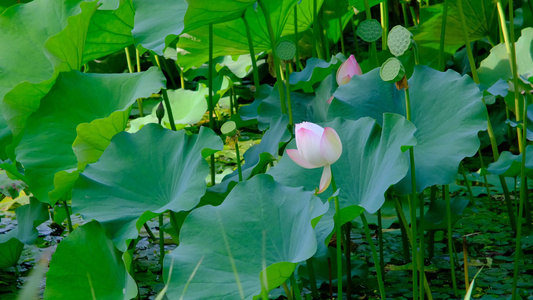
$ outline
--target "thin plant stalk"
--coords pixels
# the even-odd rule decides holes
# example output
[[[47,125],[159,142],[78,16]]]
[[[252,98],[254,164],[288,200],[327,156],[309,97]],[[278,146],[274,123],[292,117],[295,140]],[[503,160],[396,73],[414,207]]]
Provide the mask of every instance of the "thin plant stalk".
[[[415,26],[418,25],[418,22],[415,11],[413,6],[409,6],[409,8],[413,21],[413,23]]]
[[[419,257],[417,249],[416,237],[418,232],[417,230],[416,217],[416,202],[417,198],[415,169],[414,152],[412,146],[409,150],[409,154],[411,175],[411,186],[412,192],[409,196],[409,203],[411,219],[411,228],[413,240],[412,241],[412,256],[413,272],[412,276],[413,284],[413,295],[414,299],[418,299],[419,294],[418,287],[418,272]],[[411,122],[410,95],[408,86],[405,90],[406,112],[407,120]],[[424,274],[423,270],[420,275]],[[421,218],[424,216],[421,214]],[[423,263],[422,266],[423,269]]]
[[[302,300],[301,293],[299,286],[295,277],[293,272],[293,274],[291,274],[290,279],[291,287],[292,287],[294,292],[294,296],[295,300]]]
[[[456,297],[458,294],[455,271],[455,267],[453,251],[452,225],[451,220],[451,207],[450,198],[448,190],[448,186],[447,185],[443,187],[446,203],[447,225],[447,231],[448,249],[450,261],[451,277],[454,293]]]
[[[133,67],[131,63],[131,56],[129,50],[129,48],[127,47],[125,47],[125,52],[127,63],[129,73],[133,73]]]
[[[376,67],[379,67],[379,61],[377,53],[377,48],[376,43],[375,41],[371,43],[370,51]],[[364,0],[365,9],[366,19],[368,20],[372,19],[371,13],[370,8],[371,10],[368,0]]]
[[[306,261],[308,273],[310,284],[311,290],[311,294],[314,299],[318,299],[319,297],[318,289],[317,287],[315,274],[314,267],[312,260],[312,258],[310,258],[306,260]]]
[[[158,221],[159,219],[159,239],[160,257],[160,261],[161,269],[163,272],[163,265],[165,253],[164,246],[164,240],[163,221],[163,214],[162,212],[159,216]]]
[[[286,61],[285,74],[285,86],[287,98],[288,109],[289,119],[289,123],[291,126],[294,125],[292,110],[291,99],[290,95],[289,76],[290,75],[289,72],[290,61]]]
[[[463,236],[463,263],[464,267],[465,285],[465,290],[467,291],[469,290],[469,286],[468,263],[468,253],[466,236]]]
[[[70,211],[66,200],[65,200],[63,201],[62,201],[66,211],[67,226],[68,226],[69,233],[72,233],[73,231],[73,227],[71,217],[71,213]]]
[[[138,104],[140,118],[144,116],[143,107],[143,100],[144,99],[140,98],[136,100]],[[136,51],[136,56],[137,72],[141,72],[141,67],[139,50],[137,48]]]
[[[249,24],[245,16],[243,14],[242,19],[245,25],[245,27],[247,38],[252,65],[252,69],[254,84],[256,88],[256,90],[259,88],[260,84],[257,66],[254,49],[253,42],[250,29]]]
[[[359,58],[358,53],[359,55],[360,49],[359,51],[358,37],[356,33],[355,23],[354,18],[354,16],[353,15],[350,21],[352,29],[352,31],[354,38],[355,54],[355,56],[358,60]]]
[[[317,57],[317,48],[318,30],[318,26],[317,11],[318,7],[317,0],[313,0],[313,7],[312,5],[313,13],[313,29],[312,48],[312,57]]]
[[[439,58],[438,63],[439,69],[440,71],[444,71],[445,67],[444,54],[444,49],[446,30],[446,25],[448,9],[448,0],[444,0],[443,6],[443,10],[441,28],[440,40],[439,49]]]
[[[407,229],[408,225],[407,220],[404,213],[400,203],[396,196],[395,198],[394,196],[395,206],[399,216],[400,221]],[[427,299],[429,300],[433,300],[430,288],[425,274],[426,273],[422,274],[424,278],[424,288],[426,292]],[[412,246],[414,246],[415,245],[413,241],[412,232],[406,229],[406,233],[409,240]],[[412,298],[415,299],[417,298]]]
[[[382,218],[381,209],[378,209],[377,215],[378,219],[378,236],[379,256],[379,261],[381,272],[383,274],[383,278],[385,274],[384,269],[385,264],[384,261],[384,250],[383,235],[383,231]]]
[[[512,295],[512,300],[517,300],[517,288],[518,278],[519,262],[521,251],[522,218],[524,211],[524,202],[529,201],[528,196],[527,184],[526,169],[526,153],[527,135],[523,133],[523,138],[521,152],[522,159],[521,164],[521,179],[520,194],[518,220],[516,235],[516,240],[514,258],[513,282]],[[527,128],[527,99],[524,95],[523,128]],[[518,93],[516,86],[515,88],[515,93]],[[529,92],[527,96],[532,96]]]
[[[462,163],[460,163],[459,168],[459,170],[463,176],[469,197],[470,200],[470,204],[474,206],[475,202],[472,190],[469,182],[467,177],[465,169]]]
[[[282,286],[286,295],[288,300],[292,300],[294,299],[291,291],[288,286],[286,282],[283,282]]]
[[[214,122],[213,115],[214,111],[213,94],[213,66],[214,68],[213,59],[213,26],[210,22],[209,27],[209,48],[208,79],[209,91],[208,102],[209,116],[208,114],[209,122],[209,126],[213,131],[214,127]],[[211,186],[214,186],[216,182],[215,179],[215,158],[213,153],[210,157],[210,172]]]
[[[147,233],[152,241],[155,242],[157,239],[150,228],[149,227],[145,222],[143,225],[143,226],[147,232]]]
[[[280,100],[282,114],[287,114],[287,110],[284,92],[282,77],[280,69],[280,60],[276,52],[276,41],[273,30],[268,9],[264,2],[266,0],[258,0],[259,6],[260,6],[264,16],[266,23],[270,39],[271,45],[274,64],[274,69],[276,73],[276,76]]]
[[[341,218],[341,214],[339,201],[338,196],[334,196],[335,210],[335,222],[337,242],[336,254],[337,264],[337,285],[338,289],[337,294],[338,292],[337,298],[341,300],[343,296],[342,283],[342,248],[341,250],[342,245]],[[331,183],[333,191],[337,192],[337,187],[332,173]]]
[[[177,130],[176,125],[175,126],[173,115],[168,96],[167,90],[163,88],[162,91],[163,100],[165,105],[165,110],[167,113],[168,118],[170,123],[171,129],[175,131]]]
[[[493,202],[489,200],[492,200],[490,190],[487,177],[485,173],[484,175],[483,173],[484,183],[489,201],[489,209],[493,208],[492,207],[491,203]],[[480,159],[480,165],[483,170],[484,168],[484,163],[481,152],[481,149],[478,149],[478,155]]]
[[[300,71],[301,70],[299,50],[299,46],[298,27],[298,14],[297,16],[298,9],[298,5],[297,3],[294,7],[294,35],[295,41],[294,41],[296,49],[295,56],[295,67],[296,71]]]
[[[368,223],[364,214],[362,212],[360,216],[363,223],[365,234],[368,242],[371,248],[372,253],[375,266],[380,294],[381,299],[384,300],[386,299],[384,284],[384,283],[378,256],[374,243],[370,234]],[[343,298],[338,298],[341,299]]]
[[[435,235],[435,231],[433,230],[429,230],[428,235],[428,247],[427,245],[428,253],[428,260],[432,259],[434,255],[434,244],[435,240],[434,239]],[[431,186],[430,191],[430,205],[434,204],[436,200],[437,192],[437,187],[435,186]]]
[[[409,241],[407,231],[408,233],[408,228],[403,224],[405,223],[400,222],[400,227],[401,231],[402,241],[403,250],[404,260],[406,263],[410,261],[409,250]],[[401,205],[397,207],[396,208],[396,212],[399,220],[401,220],[400,211],[398,210],[403,209]]]
[[[239,181],[240,183],[243,179],[240,156],[238,140],[238,135],[237,135],[233,138],[235,138],[235,146],[237,163],[238,175]]]
[[[338,22],[340,34],[341,52],[344,56],[345,54],[345,45],[344,41],[343,32],[342,15],[338,17]]]
[[[507,29],[505,14],[501,1],[502,0],[497,0],[496,4],[497,6],[499,17],[501,30],[503,35],[506,47],[507,54],[509,58],[510,66],[512,74],[513,85],[516,87],[518,86],[518,75],[516,61],[516,54],[514,44],[514,25],[513,10],[513,5],[512,1],[509,1],[509,6],[510,30]],[[515,91],[514,96],[515,103],[516,121],[521,122],[520,104],[518,92]],[[517,129],[517,133],[519,149],[522,149],[521,145],[522,141],[522,132]]]
[[[389,19],[388,10],[389,12],[388,5],[388,0],[386,0],[380,3],[381,22],[382,28],[382,50],[387,50],[388,48],[387,42],[389,27]]]
[[[402,15],[403,13],[404,23],[404,27],[409,27],[408,22],[408,17],[406,5],[403,1],[401,1]]]
[[[346,262],[346,272],[347,278],[346,293],[346,298],[347,300],[351,300],[351,223],[349,222],[345,224],[344,223],[344,227],[345,237],[344,246]]]
[[[458,0],[457,5],[459,12],[460,15],[463,34],[463,36],[467,53],[468,58],[472,73],[472,77],[473,77],[475,83],[479,84],[479,79],[471,47],[470,42],[468,31],[462,5],[462,0]]]

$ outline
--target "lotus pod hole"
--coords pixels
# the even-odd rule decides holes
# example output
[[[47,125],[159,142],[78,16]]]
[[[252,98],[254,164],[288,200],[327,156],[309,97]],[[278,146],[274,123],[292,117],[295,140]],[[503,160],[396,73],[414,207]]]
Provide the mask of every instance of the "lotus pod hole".
[[[380,76],[384,81],[391,82],[396,82],[402,79],[405,75],[405,69],[401,61],[396,58],[393,57],[388,59],[388,60],[384,62],[380,70]]]
[[[296,47],[295,43],[289,40],[282,40],[277,44],[276,49],[276,53],[279,58],[283,60],[291,60],[295,55],[296,51]]]
[[[410,31],[401,25],[396,25],[398,26],[393,27],[389,33],[388,38],[388,44],[390,51],[394,56],[398,57],[404,54],[407,50],[411,48],[413,35]]]
[[[358,27],[357,26],[356,34],[362,39],[367,42],[374,42],[381,38],[383,32],[382,29],[380,22],[374,19],[369,19],[360,23]]]

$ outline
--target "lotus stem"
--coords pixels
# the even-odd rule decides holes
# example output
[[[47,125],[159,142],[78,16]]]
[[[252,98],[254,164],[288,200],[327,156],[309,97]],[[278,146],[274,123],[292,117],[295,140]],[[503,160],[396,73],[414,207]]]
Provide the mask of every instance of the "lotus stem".
[[[468,31],[462,5],[462,0],[458,0],[457,5],[459,12],[460,15],[463,34],[463,36],[467,53],[468,58],[471,69],[473,79],[476,84],[479,84],[479,78],[477,72],[476,66],[471,47],[470,42]]]
[[[294,299],[291,291],[288,286],[286,282],[283,282],[282,286],[286,295],[288,300],[292,300]]]
[[[165,105],[165,109],[167,113],[168,118],[170,123],[171,129],[175,131],[177,130],[176,127],[173,116],[172,110],[168,96],[167,89],[164,89],[163,87],[162,92],[163,100]]]
[[[467,292],[469,289],[469,284],[468,265],[468,253],[466,236],[463,236],[463,260],[464,266],[465,284],[465,288]]]
[[[364,228],[366,237],[369,244],[371,248],[374,262],[377,276],[381,299],[384,300],[386,299],[384,284],[383,278],[381,270],[380,261],[373,241],[369,230],[368,223],[364,214],[365,213],[361,213],[360,216],[363,223]],[[338,298],[341,299],[343,298]],[[416,299],[418,298],[413,298]]]
[[[163,265],[165,253],[164,246],[164,240],[163,221],[163,214],[162,212],[159,216],[159,238],[160,256],[160,260],[161,270],[163,273]]]
[[[379,261],[381,272],[383,275],[383,280],[385,275],[384,266],[385,266],[384,259],[384,252],[383,233],[382,216],[381,212],[381,208],[379,208],[377,213],[378,221],[378,236],[379,256]]]
[[[469,182],[467,177],[465,169],[462,163],[462,161],[459,165],[459,170],[462,174],[464,179],[467,190],[469,196],[470,202],[471,205],[475,205],[475,202],[472,190]]]
[[[345,224],[344,223],[345,235],[345,240],[344,245],[346,264],[346,275],[347,279],[346,292],[346,298],[347,300],[351,300],[351,223],[349,222]]]
[[[127,47],[125,47],[125,52],[127,64],[129,73],[133,73],[133,67],[131,63],[131,56],[129,50],[129,48]]]
[[[291,287],[293,288],[295,300],[302,300],[301,293],[299,286],[293,272],[290,277]]]
[[[521,250],[522,219],[524,208],[524,202],[529,201],[528,196],[527,184],[526,169],[526,154],[527,134],[524,134],[523,137],[521,152],[522,159],[521,164],[521,179],[520,194],[518,220],[516,235],[516,240],[514,258],[513,282],[512,295],[512,300],[517,300],[517,289],[519,262]],[[524,99],[523,106],[524,104],[523,117],[523,129],[527,128],[527,99],[524,95]],[[515,93],[518,94],[517,88],[515,88]],[[527,96],[532,96],[529,92]]]
[[[243,13],[242,19],[245,25],[246,32],[251,59],[252,65],[252,69],[254,84],[256,88],[256,90],[259,89],[260,84],[257,66],[254,49],[253,42],[250,29],[249,24],[244,14]]]
[[[345,46],[343,34],[343,28],[342,19],[342,15],[338,17],[338,22],[340,34],[341,52],[344,56],[345,54]]]
[[[286,105],[284,93],[282,77],[280,70],[280,60],[276,53],[276,40],[274,35],[273,28],[271,23],[270,16],[267,6],[264,3],[265,0],[259,0],[258,2],[260,7],[263,13],[266,23],[270,39],[271,45],[274,64],[274,69],[276,73],[278,89],[279,92],[280,102],[282,114],[287,114],[287,110]]]
[[[404,27],[409,27],[408,22],[408,16],[405,2],[401,1],[399,2],[401,2],[402,12],[404,19]]]
[[[318,289],[316,283],[316,279],[314,270],[314,266],[312,260],[312,258],[310,258],[306,260],[306,261],[308,273],[310,284],[312,297],[315,299],[317,299],[320,297],[318,291]]]
[[[213,116],[214,111],[213,94],[213,46],[213,26],[210,22],[209,27],[209,46],[208,81],[209,88],[208,103],[208,110],[209,126],[213,131],[215,126]],[[211,186],[214,186],[216,184],[215,175],[216,170],[215,169],[215,158],[213,153],[210,157],[210,172]]]
[[[409,203],[411,219],[412,243],[412,256],[413,272],[412,276],[413,284],[413,295],[414,299],[418,299],[419,296],[418,291],[418,275],[419,267],[418,265],[420,260],[418,255],[416,239],[418,231],[417,232],[416,215],[416,202],[417,198],[415,169],[414,152],[412,146],[409,150],[409,154],[411,175],[411,187],[412,191],[409,197]],[[411,122],[411,114],[410,101],[409,90],[408,86],[405,90],[406,112],[407,120]],[[425,273],[422,271],[420,275]],[[423,216],[421,213],[421,219]],[[423,269],[423,263],[421,267]]]
[[[382,34],[382,50],[387,50],[388,48],[387,42],[389,29],[389,21],[388,10],[389,12],[388,5],[388,0],[386,0],[380,3],[381,22],[382,28],[383,33]]]
[[[241,162],[239,150],[238,137],[239,136],[238,133],[235,137],[235,147],[236,153],[237,165],[239,181],[240,183],[243,179],[243,178],[241,166]]]
[[[318,7],[317,0],[313,0],[313,29],[312,48],[312,55],[313,57],[317,57],[317,46],[318,32],[318,28],[317,11]]]
[[[148,234],[150,239],[151,239],[154,243],[157,239],[150,228],[145,222],[143,225],[143,226],[145,229],[147,233]]]
[[[337,242],[336,252],[337,268],[337,285],[338,289],[337,294],[338,292],[337,298],[341,300],[343,296],[342,283],[342,248],[341,250],[342,245],[341,218],[341,214],[339,201],[338,196],[334,196],[335,210],[335,222]],[[337,191],[337,187],[332,173],[331,184],[334,193]]]
[[[455,273],[455,268],[453,250],[452,224],[451,221],[451,207],[450,198],[448,190],[448,186],[447,185],[443,187],[444,194],[446,201],[447,224],[447,231],[448,249],[450,261],[451,273],[451,278],[454,291],[454,295],[457,296],[458,292]]]
[[[438,63],[440,72],[445,70],[444,52],[444,48],[446,31],[446,25],[448,9],[448,0],[444,0],[443,6],[443,10],[441,27],[441,31],[439,49],[439,59]]]
[[[74,232],[73,231],[73,227],[71,217],[71,213],[70,211],[66,200],[65,200],[63,201],[62,201],[64,208],[65,206],[66,214],[67,224],[69,232],[70,233]]]
[[[299,51],[299,47],[298,28],[298,18],[297,14],[298,10],[298,5],[297,3],[294,7],[294,31],[295,41],[294,41],[296,49],[295,56],[295,67],[296,71],[300,71],[301,69]]]
[[[375,42],[371,42],[370,52],[373,59],[376,67],[379,67],[379,60],[377,55],[377,51],[376,42],[374,41]],[[368,20],[372,19],[369,2],[368,0],[364,0],[365,9],[366,19]]]
[[[404,224],[404,223],[400,221],[400,225],[402,240],[403,251],[404,259],[405,263],[409,262],[411,257],[410,258],[409,251],[409,241],[410,241],[408,237],[408,229]],[[401,220],[400,211],[398,210],[403,209],[399,202],[398,201],[399,206],[396,207],[396,211],[398,219],[399,220]]]
[[[140,118],[144,116],[143,107],[143,102],[142,98],[140,98],[136,100],[138,104]],[[141,67],[139,50],[137,48],[136,51],[136,56],[137,72],[141,72]],[[128,49],[128,53],[129,55],[129,51]],[[128,60],[129,62],[129,59]]]
[[[288,109],[289,119],[289,123],[291,126],[294,125],[292,109],[290,93],[289,78],[289,71],[290,61],[286,61],[285,74],[285,84],[287,99]]]

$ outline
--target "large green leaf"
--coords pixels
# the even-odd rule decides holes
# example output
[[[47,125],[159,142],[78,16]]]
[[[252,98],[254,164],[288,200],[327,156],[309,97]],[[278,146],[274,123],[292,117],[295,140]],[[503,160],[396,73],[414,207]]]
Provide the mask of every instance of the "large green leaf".
[[[491,49],[491,52],[489,56],[481,62],[478,72],[481,85],[486,88],[490,87],[496,83],[499,79],[503,79],[505,81],[509,81],[512,76],[509,60],[506,49],[505,44],[500,44]],[[522,31],[522,35],[515,44],[517,64],[517,70],[519,75],[523,75],[527,78],[533,76],[533,28],[527,28]]]
[[[73,69],[79,69],[83,63],[82,59],[85,37],[91,16],[96,8],[96,1],[88,2],[79,0],[67,1],[43,0],[10,7],[0,17],[0,54],[0,64],[2,71],[0,75],[0,108],[6,120],[14,135],[18,135],[22,130],[29,115],[38,109],[40,100],[50,89],[59,71],[67,71]]]
[[[188,6],[186,0],[162,0],[157,2],[142,0],[132,0],[135,11],[135,24],[131,33],[132,33],[136,45],[139,45],[146,49],[152,50],[159,55],[163,55],[163,51],[177,36],[181,34],[184,28],[184,19]]]
[[[318,83],[323,81],[328,75],[335,74],[336,71],[340,66],[346,59],[343,55],[339,53],[335,56],[332,56],[329,62],[316,58],[311,58],[307,60],[306,67],[302,71],[298,72],[294,72],[290,74],[289,79],[291,90],[296,90],[301,89],[305,92],[314,92],[314,85]]]
[[[240,18],[213,25],[213,57],[229,55],[249,54],[248,40],[244,28],[244,21]],[[208,60],[208,46],[209,34],[208,25],[191,30],[187,30],[187,34],[182,35],[177,45],[178,51],[178,61],[181,67],[187,70],[192,67],[200,65]],[[290,24],[284,32],[284,29],[289,22],[289,16],[297,1],[293,0],[286,1],[280,0],[270,0],[264,2],[269,11],[275,38],[279,40],[282,34],[290,34],[294,33],[294,23]],[[255,52],[257,53],[271,49],[270,39],[268,33],[264,16],[260,7],[250,7],[244,12],[244,16],[247,20],[249,24]],[[312,5],[308,2],[302,3],[298,5]],[[307,22],[304,18],[301,22]]]
[[[421,8],[420,13],[420,24],[417,28],[413,29],[414,39],[416,41],[420,55],[421,63],[428,64],[436,64],[438,60],[438,54],[440,42],[443,8],[443,4],[436,4],[428,7]],[[463,8],[470,41],[474,41],[488,37],[495,41],[498,34],[498,16],[495,3],[491,0],[471,0],[467,1],[461,0],[463,4]],[[460,15],[457,6],[457,0],[450,0],[446,22],[445,45],[445,51],[448,55],[452,55],[459,48],[465,44]]]
[[[489,165],[486,170],[491,174],[498,175],[502,175],[506,177],[515,177],[519,176],[521,172],[522,156],[521,154],[515,155],[508,151],[503,151],[501,155],[497,161],[490,164]],[[525,164],[526,170],[528,177],[533,173],[533,145],[528,145],[526,149],[526,160]]]
[[[90,222],[78,228],[62,240],[52,258],[47,276],[47,282],[44,294],[44,299],[78,299],[82,300],[103,299],[115,300],[120,299],[131,299],[137,295],[137,289],[134,279],[128,274],[122,257],[122,253],[115,248],[113,244],[106,236],[104,230],[98,222]]]
[[[437,184],[448,184],[454,181],[459,163],[465,157],[474,155],[477,151],[480,143],[477,134],[480,130],[486,129],[486,110],[481,100],[483,95],[470,77],[460,75],[453,71],[441,72],[422,66],[416,66],[413,76],[409,79],[412,121],[418,130],[414,133],[418,143],[414,148],[417,187],[418,193],[430,186]],[[332,102],[328,112],[329,118],[340,117],[348,119],[356,119],[367,116],[371,117],[381,122],[381,115],[385,112],[391,112],[405,115],[404,93],[398,91],[393,83],[384,82],[380,78],[378,69],[353,78],[350,83],[340,86],[334,94],[335,98]],[[398,192],[405,194],[411,191],[410,174],[396,186]]]
[[[344,120],[339,118],[320,125],[335,129],[339,136],[343,145],[343,151],[338,161],[331,166],[333,175],[337,186],[340,190],[339,199],[342,210],[341,215],[343,223],[350,221],[361,213],[359,205],[371,213],[376,212],[383,204],[385,200],[384,193],[391,185],[396,183],[406,176],[409,166],[408,160],[403,152],[406,146],[412,146],[416,144],[414,136],[415,128],[413,124],[400,115],[387,113],[383,115],[383,129],[372,118],[362,118],[356,121]],[[318,186],[322,172],[322,168],[312,169],[306,169],[299,166],[290,159],[288,155],[284,155],[279,163],[267,173],[286,186],[303,186],[308,190],[315,190]],[[327,197],[331,194],[331,187],[320,196]],[[294,141],[286,147],[289,149],[296,148]]]
[[[193,211],[186,219],[182,228],[180,246],[165,258],[165,267],[163,273],[168,281],[169,264],[174,263],[167,295],[170,299],[179,299],[181,295],[186,299],[251,299],[261,292],[260,275],[263,270],[263,264],[267,267],[268,289],[273,289],[289,278],[298,263],[309,258],[315,253],[317,244],[311,224],[311,220],[325,213],[328,207],[311,193],[299,188],[289,188],[274,181],[271,176],[261,174],[236,186],[220,206],[204,206]],[[237,280],[242,288],[242,293],[240,297]],[[197,266],[196,274],[192,274]]]
[[[296,4],[297,12],[297,26],[299,35],[305,31],[310,28],[313,23],[313,0],[301,0]],[[294,28],[294,8],[289,14],[288,21],[283,29],[282,36],[290,35],[295,33]],[[317,6],[317,11],[319,11],[322,6],[324,0],[316,0]]]
[[[335,43],[339,42],[340,37],[343,31],[347,24],[352,21],[352,17],[354,14],[354,10],[351,8],[348,0],[325,0],[322,6],[322,16],[321,20],[322,26],[325,32],[327,37]]]
[[[204,158],[217,150],[222,150],[222,141],[210,130],[203,127],[198,135],[188,135],[183,130],[177,132],[165,129],[156,124],[148,124],[134,134],[123,132],[116,135],[107,149],[96,163],[88,165],[74,186],[72,198],[73,211],[80,214],[87,220],[96,219],[106,228],[117,247],[124,252],[126,248],[126,240],[136,238],[140,227],[149,219],[168,210],[177,212],[190,210],[198,204],[206,189],[205,179],[208,175],[209,168]]]
[[[277,118],[273,119],[269,128],[262,137],[259,145],[254,145],[245,152],[243,156],[245,162],[242,166],[242,175],[244,180],[248,179],[262,171],[266,166],[269,163],[277,160],[280,143],[281,144],[290,140],[290,134],[287,128],[288,122],[288,118],[285,114]],[[224,177],[223,181],[219,184],[215,185],[210,189],[220,193],[225,192],[231,182],[239,182],[238,170],[235,170],[234,172]]]
[[[164,85],[164,77],[156,67],[145,72],[132,74],[93,74],[74,71],[60,74],[53,88],[42,100],[39,108],[28,120],[27,127],[24,135],[15,151],[17,158],[24,166],[28,184],[34,195],[40,200],[47,203],[55,203],[58,199],[47,194],[56,188],[64,190],[64,186],[54,186],[54,177],[57,172],[67,170],[77,169],[78,162],[72,146],[77,136],[76,127],[81,124],[107,117],[114,112],[127,110],[132,103],[138,98],[148,96],[157,91]],[[92,135],[83,128],[79,129],[86,134],[81,137],[87,139]],[[99,138],[100,133],[95,132],[94,138]],[[101,134],[109,135],[109,131]],[[83,163],[90,162],[84,159]],[[93,155],[92,160],[97,159]]]
[[[19,241],[10,231],[9,233],[2,235],[2,239],[0,241],[0,268],[4,268],[11,267],[16,265],[22,253],[24,246],[24,244]]]
[[[133,43],[132,32],[134,16],[133,8],[130,0],[121,0],[118,8],[110,10],[106,10],[100,9],[95,12],[91,19],[89,26],[85,43],[85,48],[83,52],[83,61],[85,62],[102,57],[123,49]]]
[[[195,1],[189,1],[189,7],[185,15],[185,20],[186,32],[189,32],[194,29],[210,24],[220,23],[240,18],[248,8],[252,7],[258,0],[197,0]],[[267,6],[270,1],[264,1]]]
[[[321,122],[326,121],[329,107],[328,99],[332,96],[337,84],[334,76],[330,74],[323,79],[316,89],[315,95],[310,93],[290,92],[293,119],[296,124],[304,121],[317,122]],[[259,128],[264,130],[272,121],[272,120],[281,116],[281,108],[279,96],[279,91],[276,86],[272,87],[263,85],[261,94],[257,94],[253,104],[240,109],[240,113],[243,119],[257,119],[259,123]]]
[[[8,157],[5,147],[11,143],[12,139],[12,135],[10,130],[3,115],[0,112],[0,160],[6,160]]]

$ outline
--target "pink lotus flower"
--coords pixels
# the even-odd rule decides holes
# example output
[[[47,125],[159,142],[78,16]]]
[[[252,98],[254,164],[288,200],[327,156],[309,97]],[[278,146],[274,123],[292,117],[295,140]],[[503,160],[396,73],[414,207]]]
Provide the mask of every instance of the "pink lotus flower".
[[[297,149],[287,149],[287,153],[294,162],[302,167],[310,169],[324,167],[320,182],[319,190],[316,194],[321,193],[327,189],[331,182],[332,175],[331,170],[331,165],[337,161],[341,155],[342,151],[342,144],[338,135],[334,129],[329,127],[324,128],[311,122],[304,122],[296,125],[296,130],[295,134],[296,138]]]
[[[362,71],[354,56],[355,55],[351,55],[339,68],[336,75],[336,79],[339,86],[348,83],[354,75],[362,75]]]

